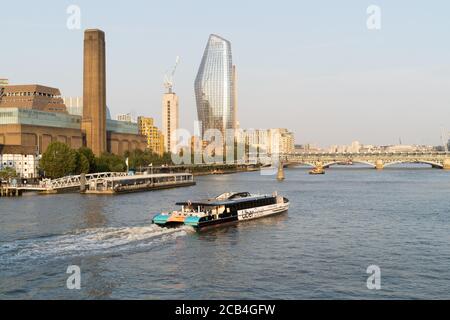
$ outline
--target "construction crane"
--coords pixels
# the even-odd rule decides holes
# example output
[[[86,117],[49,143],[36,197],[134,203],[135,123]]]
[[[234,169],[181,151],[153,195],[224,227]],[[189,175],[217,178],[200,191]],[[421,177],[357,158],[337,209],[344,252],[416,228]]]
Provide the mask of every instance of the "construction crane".
[[[168,93],[172,93],[173,90],[174,78],[175,73],[180,60],[180,58],[178,55],[176,58],[176,61],[171,73],[166,73],[164,79],[164,86],[167,90]]]

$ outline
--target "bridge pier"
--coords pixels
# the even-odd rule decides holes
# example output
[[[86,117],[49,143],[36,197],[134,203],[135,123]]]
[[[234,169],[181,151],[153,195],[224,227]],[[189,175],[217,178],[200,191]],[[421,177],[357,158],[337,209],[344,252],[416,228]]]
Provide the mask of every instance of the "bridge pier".
[[[443,169],[446,170],[450,170],[450,158],[446,158],[445,160],[444,158],[443,165]]]
[[[384,164],[382,160],[376,160],[375,165],[376,170],[383,170],[384,168]]]
[[[280,161],[279,163],[277,175],[277,180],[279,181],[283,181],[285,178],[284,171],[284,167],[282,162]]]
[[[322,161],[318,161],[314,163],[315,169],[324,169],[324,163]]]

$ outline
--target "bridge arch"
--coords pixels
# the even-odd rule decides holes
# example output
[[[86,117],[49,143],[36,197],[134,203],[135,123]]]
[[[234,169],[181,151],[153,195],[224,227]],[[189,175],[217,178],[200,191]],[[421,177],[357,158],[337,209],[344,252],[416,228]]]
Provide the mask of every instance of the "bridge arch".
[[[292,161],[294,162],[289,162],[284,165],[287,167],[294,167],[303,166],[313,167],[317,166],[313,163],[309,162],[296,161]]]
[[[373,168],[374,168],[377,166],[373,163],[372,163],[365,161],[354,159],[353,158],[352,163],[364,164],[369,166]],[[324,164],[323,166],[324,168],[328,168],[334,165],[338,165],[338,164],[343,162],[341,161],[332,161],[334,162],[329,162]]]
[[[395,161],[384,163],[384,167],[387,167],[392,166],[398,164],[405,164],[409,163],[416,164],[426,164],[430,165],[435,168],[442,168],[444,167],[443,164],[431,161],[421,160],[398,160],[400,161]]]

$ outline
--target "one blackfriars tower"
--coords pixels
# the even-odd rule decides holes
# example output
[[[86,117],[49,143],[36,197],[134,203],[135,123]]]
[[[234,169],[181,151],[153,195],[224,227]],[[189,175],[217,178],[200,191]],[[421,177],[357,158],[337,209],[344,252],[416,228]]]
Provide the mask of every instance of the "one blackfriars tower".
[[[198,116],[199,121],[201,121],[201,133],[203,136],[208,129],[216,129],[225,134],[226,129],[235,129],[236,123],[236,114],[235,110],[236,94],[232,58],[231,43],[227,40],[217,35],[212,34],[209,38],[200,66],[195,82],[195,92]]]

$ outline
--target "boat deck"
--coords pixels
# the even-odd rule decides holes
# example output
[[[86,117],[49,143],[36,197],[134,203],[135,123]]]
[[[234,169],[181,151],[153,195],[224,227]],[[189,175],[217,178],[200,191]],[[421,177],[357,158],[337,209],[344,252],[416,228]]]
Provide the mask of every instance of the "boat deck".
[[[193,178],[193,175],[189,173],[175,173],[173,174],[160,174],[140,175],[97,179],[90,181],[88,187],[84,193],[89,194],[111,195],[115,194],[148,191],[178,187],[191,186],[196,184]]]

